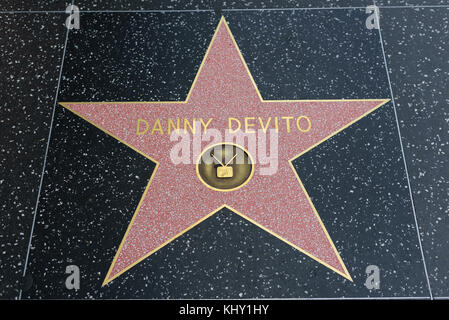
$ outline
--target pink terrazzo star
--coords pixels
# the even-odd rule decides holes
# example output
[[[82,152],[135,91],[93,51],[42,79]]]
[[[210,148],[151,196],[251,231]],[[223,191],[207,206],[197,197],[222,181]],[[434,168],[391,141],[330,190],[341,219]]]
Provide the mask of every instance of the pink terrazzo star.
[[[86,102],[60,103],[65,107],[142,154],[158,163],[138,206],[104,281],[104,285],[225,206],[346,278],[352,280],[341,258],[303,186],[291,164],[291,160],[304,153],[387,102],[383,99],[363,100],[268,101],[263,100],[249,72],[226,22],[222,18],[186,100],[181,102],[116,102],[92,103]],[[206,119],[214,118],[209,127],[223,131],[228,128],[228,118],[260,117],[266,120],[270,117],[297,116],[306,115],[310,120],[311,126],[308,132],[293,130],[294,122],[289,133],[285,124],[279,127],[278,171],[273,175],[258,175],[259,164],[255,162],[255,174],[247,184],[235,191],[223,192],[210,189],[199,180],[195,168],[195,163],[174,165],[170,158],[170,150],[173,146],[169,134],[156,131],[142,135],[136,135],[136,124],[138,119]]]

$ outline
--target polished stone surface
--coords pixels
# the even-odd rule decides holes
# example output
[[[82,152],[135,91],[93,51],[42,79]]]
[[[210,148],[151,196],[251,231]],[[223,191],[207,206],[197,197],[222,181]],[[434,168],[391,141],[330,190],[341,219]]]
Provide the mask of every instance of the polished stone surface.
[[[206,9],[201,12],[81,13],[81,30],[70,30],[59,91],[57,87],[66,31],[64,27],[65,13],[0,13],[5,22],[0,27],[1,69],[8,75],[0,81],[5,108],[1,109],[2,119],[1,166],[6,169],[5,178],[0,178],[2,209],[0,241],[0,298],[28,298],[259,298],[430,297],[428,279],[434,297],[449,296],[446,283],[449,272],[447,248],[448,167],[447,54],[449,8],[381,8],[382,48],[378,30],[365,29],[365,9],[281,10],[225,10],[242,8],[241,3],[188,2],[170,7],[133,1],[110,2],[92,1],[78,6],[93,10],[149,10]],[[218,212],[105,286],[101,285],[154,167],[153,163],[60,106],[56,107],[42,187],[40,181],[55,97],[60,101],[148,101],[185,99],[221,15],[226,18],[264,99],[360,99],[385,98],[394,100],[294,161],[294,165],[354,280],[350,282],[227,209]],[[73,264],[80,267],[82,288],[76,291],[65,289],[66,267]],[[380,268],[380,289],[367,289],[365,268],[374,264]],[[40,195],[26,277],[22,278],[38,191]],[[377,1],[382,5],[445,5],[440,1],[385,1]],[[292,7],[286,2],[244,5],[249,8]],[[0,10],[23,10],[21,6],[13,7],[6,2]],[[50,3],[33,10],[60,10]],[[394,106],[399,120],[403,150],[400,143]],[[393,97],[386,71],[383,48],[385,52]],[[341,1],[333,3],[342,7],[349,5]],[[311,5],[305,1],[297,6],[306,7]]]
[[[448,89],[449,69],[448,61],[449,51],[449,8],[425,9],[402,11],[397,9],[384,12],[384,20],[382,31],[396,105],[404,148],[418,221],[432,290],[435,296],[449,297],[447,282],[449,276],[449,256],[446,249],[449,243],[449,199],[448,194],[449,182],[448,161],[449,145],[448,133],[449,129]]]
[[[0,132],[1,136],[0,149],[0,263],[1,267],[0,278],[0,298],[17,298],[22,282],[22,276],[40,181],[56,92],[66,33],[66,29],[62,25],[65,19],[64,14],[42,14],[0,14],[1,21],[0,28],[0,69],[2,75],[0,81]]]

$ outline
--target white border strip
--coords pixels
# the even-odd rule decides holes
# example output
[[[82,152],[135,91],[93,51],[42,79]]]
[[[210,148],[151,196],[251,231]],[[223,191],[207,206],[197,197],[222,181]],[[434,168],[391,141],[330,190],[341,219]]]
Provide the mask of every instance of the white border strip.
[[[383,55],[385,69],[388,81],[391,99],[392,102],[397,126],[398,136],[402,153],[402,155],[408,186],[409,192],[415,223],[416,230],[424,268],[426,278],[430,297],[433,301],[433,297],[430,283],[426,263],[424,253],[423,251],[421,238],[416,213],[410,182],[408,170],[402,140],[401,132],[397,114],[395,101],[392,88],[388,67],[383,41],[380,24],[379,20],[379,27],[378,31]],[[375,6],[375,1],[373,1]]]
[[[22,277],[23,278],[25,277],[27,269],[32,242],[32,236],[33,236],[36,219],[39,204],[40,196],[44,178],[47,159],[54,121],[55,113],[62,75],[62,73],[66,51],[69,33],[70,29],[67,28],[63,52],[59,74],[56,93],[55,95],[50,125],[47,141],[40,181],[34,212],[29,241]],[[19,292],[18,299],[21,300],[22,296],[22,287]],[[73,6],[73,0],[72,3]]]
[[[241,12],[250,11],[281,11],[312,10],[341,10],[362,9],[366,9],[366,6],[342,7],[302,7],[280,8],[220,8],[221,12],[243,11]],[[173,13],[192,12],[214,12],[215,8],[210,8],[206,9],[165,9],[143,10],[80,10],[79,13],[168,13],[175,12]],[[449,8],[449,5],[411,5],[381,6],[380,4],[379,8],[396,9],[405,9],[428,8]],[[0,10],[0,14],[5,14],[9,13],[11,14],[22,13],[65,13],[65,11],[59,10],[3,10],[5,11]]]

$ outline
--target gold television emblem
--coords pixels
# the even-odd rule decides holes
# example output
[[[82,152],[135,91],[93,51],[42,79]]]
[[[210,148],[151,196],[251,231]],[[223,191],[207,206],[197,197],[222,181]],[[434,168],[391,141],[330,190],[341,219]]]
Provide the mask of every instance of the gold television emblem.
[[[221,166],[217,167],[217,177],[220,178],[232,178],[233,174],[233,167],[227,166]]]
[[[229,143],[221,143],[209,147],[203,150],[197,163],[196,168],[197,174],[201,182],[211,189],[218,191],[232,191],[242,187],[250,180],[254,172],[254,164],[250,155],[247,150],[235,144]]]

